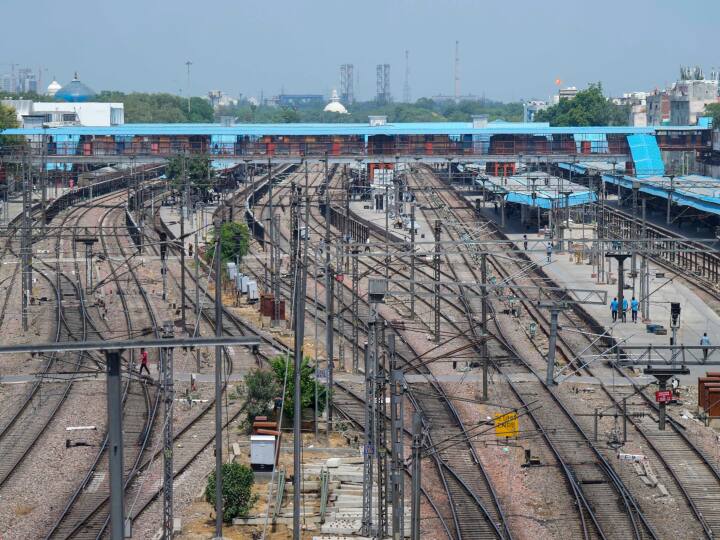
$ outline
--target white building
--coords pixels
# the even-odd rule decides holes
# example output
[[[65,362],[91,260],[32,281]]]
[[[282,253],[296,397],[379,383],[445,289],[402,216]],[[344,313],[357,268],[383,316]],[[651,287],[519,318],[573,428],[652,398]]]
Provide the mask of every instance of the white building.
[[[53,78],[53,81],[49,84],[47,88],[46,93],[49,97],[54,97],[57,92],[62,88],[62,86],[58,81]]]
[[[614,98],[613,102],[618,105],[625,105],[629,106],[629,125],[636,127],[646,127],[648,124],[648,108],[647,101],[649,93],[647,92],[638,91],[634,92],[624,93],[621,98]]]
[[[340,101],[337,90],[333,89],[330,102],[323,108],[324,112],[331,112],[341,114],[348,114],[348,113],[344,105]]]
[[[65,125],[74,125],[100,127],[104,127],[124,124],[124,103],[86,102],[34,102],[30,100],[2,100],[2,104],[14,108],[17,114],[18,120],[22,127],[55,127]]]

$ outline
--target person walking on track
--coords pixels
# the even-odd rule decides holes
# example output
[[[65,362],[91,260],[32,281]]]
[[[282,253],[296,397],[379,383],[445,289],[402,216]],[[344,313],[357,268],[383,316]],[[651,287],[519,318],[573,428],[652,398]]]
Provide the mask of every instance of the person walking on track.
[[[145,348],[141,348],[140,357],[140,359],[141,363],[139,372],[141,376],[144,368],[145,372],[146,371],[148,376],[150,376],[150,373],[148,365],[148,354]]]
[[[638,310],[639,306],[639,301],[633,296],[631,302],[632,323],[637,323]]]
[[[616,297],[611,301],[610,305],[612,321],[615,322],[617,321],[618,307],[618,301]]]

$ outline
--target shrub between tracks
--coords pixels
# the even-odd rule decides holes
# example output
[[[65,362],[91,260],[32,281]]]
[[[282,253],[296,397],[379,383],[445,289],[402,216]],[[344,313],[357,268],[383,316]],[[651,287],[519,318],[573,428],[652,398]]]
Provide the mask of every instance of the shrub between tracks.
[[[258,494],[252,494],[252,488],[254,484],[254,474],[251,468],[245,465],[233,462],[222,464],[223,521],[231,523],[234,518],[247,516],[250,510],[258,500]],[[214,507],[216,503],[216,477],[214,469],[208,479],[205,494],[205,500]]]

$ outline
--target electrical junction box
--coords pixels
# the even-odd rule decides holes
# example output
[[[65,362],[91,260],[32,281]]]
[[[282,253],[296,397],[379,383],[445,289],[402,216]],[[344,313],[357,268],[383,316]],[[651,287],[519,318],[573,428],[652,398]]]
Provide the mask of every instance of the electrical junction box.
[[[272,435],[251,435],[250,439],[251,443],[251,465],[254,470],[261,470],[272,471],[275,463],[275,444],[276,438]]]

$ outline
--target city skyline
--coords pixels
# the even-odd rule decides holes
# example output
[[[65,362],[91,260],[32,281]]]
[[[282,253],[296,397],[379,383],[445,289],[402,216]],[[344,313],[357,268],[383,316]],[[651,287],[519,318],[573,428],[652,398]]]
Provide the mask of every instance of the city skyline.
[[[666,1],[626,4],[612,0],[600,9],[560,0],[551,8],[521,1],[517,11],[463,1],[451,1],[439,8],[430,1],[368,2],[361,11],[325,1],[302,5],[279,0],[273,10],[248,9],[249,3],[216,3],[213,10],[197,11],[189,1],[146,4],[128,0],[121,11],[110,5],[79,1],[73,13],[44,0],[38,4],[45,13],[30,38],[22,25],[13,25],[4,32],[0,72],[9,72],[11,63],[42,69],[43,90],[54,76],[62,85],[70,81],[76,71],[92,89],[188,94],[186,60],[192,61],[189,94],[206,95],[209,90],[221,90],[231,96],[269,96],[284,92],[328,94],[339,85],[341,63],[355,64],[356,98],[365,101],[375,97],[375,64],[392,65],[390,90],[396,102],[402,98],[405,67],[405,49],[410,51],[412,98],[453,95],[455,40],[460,42],[460,92],[496,100],[545,99],[557,90],[556,79],[564,86],[584,87],[599,80],[608,95],[663,87],[677,78],[679,65],[699,64],[708,71],[720,63],[711,45],[713,15],[720,15],[720,5],[702,0],[680,14]],[[11,0],[4,6],[7,17],[20,17],[24,4]],[[59,48],[51,42],[64,32],[69,34]],[[634,21],[651,30],[625,29]],[[83,26],[77,33],[66,31],[74,24]],[[673,26],[673,39],[668,41],[666,29]],[[493,26],[484,25],[482,20],[494,20]]]

